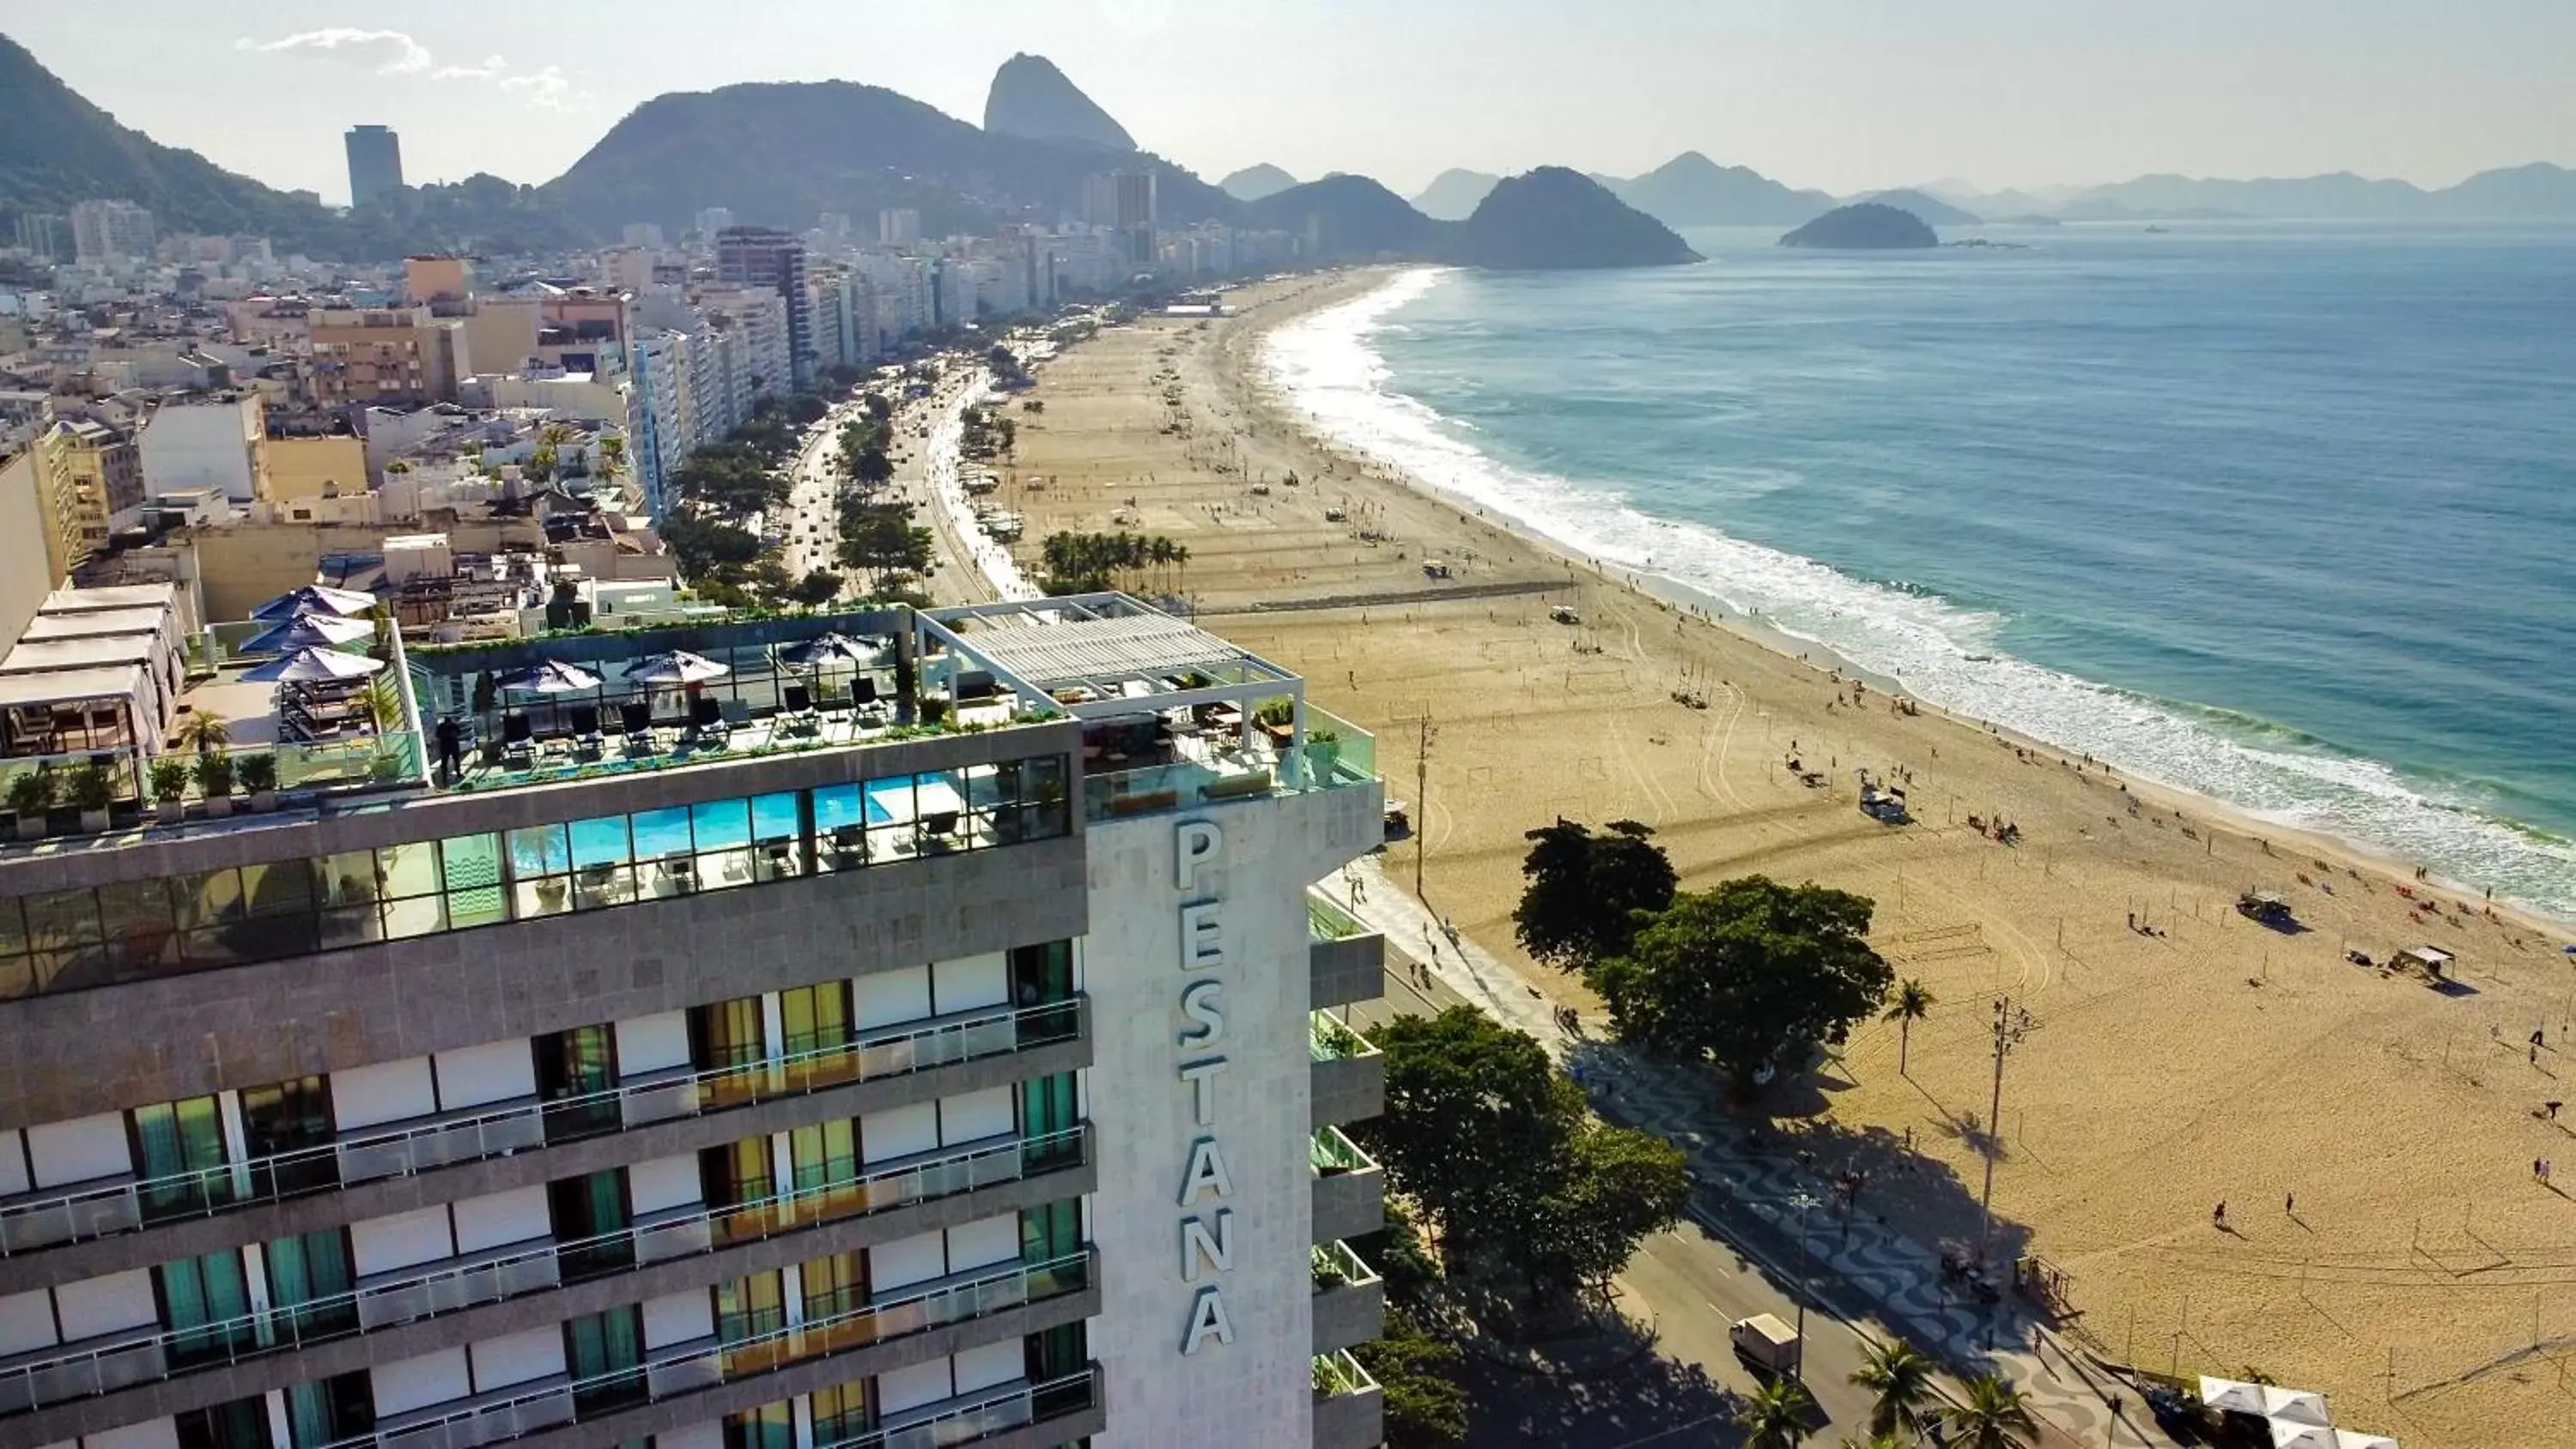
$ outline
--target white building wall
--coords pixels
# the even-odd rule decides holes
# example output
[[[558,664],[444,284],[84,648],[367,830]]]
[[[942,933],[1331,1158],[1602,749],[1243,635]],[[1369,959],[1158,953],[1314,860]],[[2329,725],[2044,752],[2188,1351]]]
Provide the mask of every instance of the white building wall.
[[[1087,827],[1090,930],[1082,945],[1096,1047],[1090,1080],[1100,1167],[1092,1224],[1102,1260],[1103,1308],[1089,1335],[1113,1409],[1102,1449],[1184,1444],[1301,1449],[1312,1441],[1310,1092],[1306,886],[1358,855],[1381,829],[1382,793],[1373,787],[1243,801],[1170,816]],[[1225,950],[1220,963],[1183,970],[1184,907],[1210,905]],[[1231,1269],[1184,1263],[1183,1220],[1195,1217],[1212,1232],[1230,1212]],[[1231,1180],[1231,1193],[1181,1202],[1194,1143],[1212,1139]],[[1186,887],[1176,872],[1184,831],[1213,824],[1223,844]],[[1234,1339],[1207,1338],[1184,1354],[1196,1303],[1210,1288],[1222,1302]],[[1202,1125],[1182,1064],[1223,1057]],[[1185,989],[1222,1014],[1223,1033],[1192,1045],[1183,1036],[1204,1029],[1181,1006]]]
[[[168,403],[154,412],[138,438],[138,453],[147,497],[158,498],[175,491],[218,488],[233,501],[246,502],[255,498],[254,449],[262,430],[261,407],[255,395],[228,402]]]

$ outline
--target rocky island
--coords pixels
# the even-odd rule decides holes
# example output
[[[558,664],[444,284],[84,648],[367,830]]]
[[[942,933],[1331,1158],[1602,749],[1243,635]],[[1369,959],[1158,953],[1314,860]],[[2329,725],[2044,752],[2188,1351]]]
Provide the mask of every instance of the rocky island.
[[[1822,249],[1919,249],[1936,247],[1941,243],[1932,228],[1907,210],[1874,202],[1866,202],[1834,209],[1781,237],[1780,246]]]

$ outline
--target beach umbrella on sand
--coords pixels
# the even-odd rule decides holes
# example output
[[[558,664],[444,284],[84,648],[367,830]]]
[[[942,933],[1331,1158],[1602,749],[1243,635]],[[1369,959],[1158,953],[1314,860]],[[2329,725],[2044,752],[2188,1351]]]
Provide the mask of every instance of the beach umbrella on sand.
[[[376,673],[385,667],[385,661],[322,647],[308,647],[266,662],[245,672],[241,677],[245,682],[303,684],[351,680]]]
[[[776,656],[780,664],[793,668],[818,669],[838,664],[854,668],[865,668],[874,664],[880,654],[877,648],[837,632],[830,632],[778,650]]]
[[[539,694],[574,693],[599,689],[601,683],[600,676],[578,666],[549,660],[501,676],[495,680],[495,688],[506,693]]]
[[[376,628],[369,620],[324,613],[313,613],[292,618],[257,635],[238,646],[242,653],[261,654],[287,653],[306,648],[338,648],[372,638]]]
[[[2299,1420],[2274,1417],[2266,1420],[2274,1449],[2337,1449],[2335,1432],[2331,1428],[2310,1424]]]
[[[377,600],[370,594],[331,588],[315,584],[306,584],[270,600],[251,612],[249,618],[254,621],[275,623],[316,613],[345,617],[363,615],[375,607]]]
[[[687,651],[675,650],[644,657],[629,665],[624,672],[625,678],[636,683],[662,685],[695,685],[729,676],[733,670],[728,666]]]

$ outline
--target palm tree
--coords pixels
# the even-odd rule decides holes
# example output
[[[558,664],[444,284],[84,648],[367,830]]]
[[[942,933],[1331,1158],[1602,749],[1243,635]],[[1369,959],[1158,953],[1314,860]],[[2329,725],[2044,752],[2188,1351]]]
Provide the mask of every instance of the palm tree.
[[[1891,1432],[1873,1432],[1864,1439],[1857,1439],[1847,1436],[1840,1441],[1839,1449],[1919,1449],[1920,1439],[1909,1435],[1904,1436]]]
[[[1869,1425],[1873,1434],[1892,1435],[1899,1431],[1919,1435],[1931,1425],[1935,1398],[1933,1379],[1937,1370],[1934,1362],[1899,1338],[1866,1348],[1862,1365],[1848,1376],[1850,1384],[1872,1391],[1875,1398]]]
[[[2037,1437],[2038,1428],[2030,1409],[2030,1397],[1998,1376],[1986,1374],[1965,1381],[1965,1402],[1947,1409],[1942,1416],[1949,1432],[1951,1444],[1961,1449],[2021,1449]]]
[[[1905,1075],[1910,1044],[1910,1025],[1915,1020],[1925,1018],[1937,999],[1918,979],[1908,978],[1901,982],[1882,1019],[1897,1021],[1900,1025],[1900,1076]]]
[[[179,723],[174,733],[175,742],[181,748],[203,755],[211,754],[229,743],[228,721],[218,713],[200,708]]]
[[[1771,1378],[1738,1405],[1734,1415],[1738,1426],[1746,1431],[1745,1449],[1794,1449],[1808,1434],[1807,1422],[1813,1408],[1813,1399],[1800,1381],[1786,1376]]]

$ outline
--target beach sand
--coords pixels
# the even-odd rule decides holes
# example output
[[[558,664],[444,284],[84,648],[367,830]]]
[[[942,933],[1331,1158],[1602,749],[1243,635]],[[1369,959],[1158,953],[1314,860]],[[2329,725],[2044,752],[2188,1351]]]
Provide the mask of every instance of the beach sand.
[[[1973,1241],[1992,1072],[1992,1000],[2005,993],[2034,1019],[2007,1068],[1993,1197],[1998,1231],[2070,1274],[2080,1333],[2106,1356],[2165,1372],[2266,1375],[2331,1394],[2339,1422],[2428,1446],[2563,1446],[2576,1410],[2560,1372],[2576,1338],[2576,1111],[2539,1121],[2540,1102],[2576,1096],[2575,970],[2535,922],[2412,908],[2441,892],[2384,863],[2091,767],[1927,707],[1910,716],[1757,638],[1708,622],[1331,451],[1267,391],[1258,361],[1263,330],[1384,280],[1359,273],[1285,280],[1235,294],[1236,318],[1150,321],[1109,331],[1041,365],[1002,498],[1028,518],[1025,562],[1049,532],[1130,527],[1187,545],[1188,565],[1136,583],[1190,597],[1211,629],[1304,673],[1311,700],[1371,731],[1390,799],[1410,801],[1419,834],[1387,850],[1389,876],[1410,883],[1420,845],[1428,902],[1481,944],[1510,958],[1524,832],[1553,818],[1650,823],[1691,888],[1754,872],[1852,889],[1876,899],[1876,946],[1940,998],[1899,1073],[1896,1027],[1865,1025],[1814,1086],[1785,1089],[1761,1109],[1816,1133],[1821,1155],[1876,1163],[1866,1204],[1926,1240]],[[2457,953],[2464,984],[2451,993],[2345,961],[2427,941]],[[1857,811],[1855,769],[1902,775],[1918,824],[1891,829]],[[2233,912],[2240,890],[2282,890],[2305,929],[2278,933]],[[1970,815],[2018,824],[2018,847],[1970,829]],[[2563,1189],[2534,1180],[2542,1157],[2564,1157]],[[1561,1000],[1591,1010],[1579,981],[1554,977]],[[1792,754],[1827,782],[1811,788],[1785,768]],[[1254,608],[1368,596],[1341,608]],[[1427,790],[1415,783],[1427,728]]]

